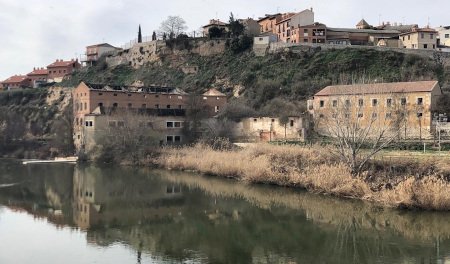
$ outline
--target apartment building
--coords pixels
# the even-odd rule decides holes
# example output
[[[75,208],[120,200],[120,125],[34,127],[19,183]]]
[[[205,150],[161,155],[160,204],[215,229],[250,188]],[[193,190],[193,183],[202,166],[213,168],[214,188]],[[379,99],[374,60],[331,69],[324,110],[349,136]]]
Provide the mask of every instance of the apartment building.
[[[0,83],[3,90],[9,90],[14,89],[31,87],[31,79],[26,75],[14,75],[5,80]]]
[[[48,75],[48,70],[44,68],[40,67],[42,68],[33,68],[33,71],[27,74],[31,82],[31,86],[34,88],[38,88],[41,85],[47,83]]]
[[[61,59],[57,59],[56,61],[51,64],[47,66],[48,74],[48,80],[51,81],[57,82],[61,82],[65,76],[70,75],[74,70],[78,69],[82,66],[81,65],[78,61],[78,59],[73,59],[66,61],[65,61]]]
[[[438,100],[442,93],[441,89],[437,81],[420,81],[416,82],[381,83],[371,84],[343,85],[329,86],[315,94],[313,99],[308,101],[308,109],[313,116],[315,121],[315,131],[324,135],[330,135],[330,127],[336,124],[336,118],[344,118],[352,123],[357,123],[362,127],[372,126],[374,127],[387,126],[391,120],[396,118],[395,115],[401,114],[404,127],[399,135],[403,138],[430,138],[433,131],[432,122],[432,114],[436,106]]]
[[[186,110],[195,107],[199,107],[206,115],[211,117],[217,115],[227,103],[226,95],[215,89],[211,89],[201,95],[190,95],[177,88],[160,86],[141,87],[131,86],[116,86],[101,84],[90,84],[82,82],[78,86],[73,92],[74,110],[74,140],[77,150],[86,149],[86,143],[92,145],[88,140],[94,137],[86,133],[98,131],[104,129],[105,124],[109,125],[110,117],[104,117],[113,113],[122,113],[129,112],[136,113],[147,116],[149,120],[158,119],[160,124],[166,124],[167,133],[162,133],[163,143],[180,143],[183,141],[179,134],[173,132],[180,128],[176,122],[180,122],[186,116]],[[155,129],[160,130],[161,126],[155,126]],[[117,126],[119,125],[120,120],[116,120]]]
[[[274,15],[267,14],[262,18],[261,18],[257,21],[260,26],[260,33],[276,33],[276,24],[281,20],[283,16],[281,13],[276,13],[278,14],[272,14]]]
[[[293,36],[294,30],[300,27],[314,24],[314,13],[312,7],[311,9],[307,9],[300,12],[292,14],[292,13],[285,14],[281,17],[280,21],[276,23],[276,32],[275,32],[278,36],[278,40],[282,42],[289,43],[293,43]]]
[[[401,47],[409,49],[416,49],[435,50],[437,47],[437,41],[438,33],[436,30],[429,28],[415,28],[411,31],[400,35],[400,42]]]

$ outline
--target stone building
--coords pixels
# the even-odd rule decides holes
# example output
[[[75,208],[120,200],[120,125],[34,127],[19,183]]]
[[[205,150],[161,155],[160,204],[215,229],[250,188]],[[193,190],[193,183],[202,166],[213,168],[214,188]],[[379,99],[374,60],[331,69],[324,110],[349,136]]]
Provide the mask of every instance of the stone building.
[[[393,123],[391,120],[396,118],[395,115],[401,116],[401,124],[398,125],[404,126],[399,136],[409,139],[414,138],[430,138],[431,134],[434,130],[432,126],[432,115],[438,100],[442,93],[441,89],[437,81],[419,81],[415,82],[383,83],[329,86],[315,94],[313,99],[308,102],[308,109],[313,116],[315,125],[314,130],[321,134],[330,135],[329,126],[336,123],[336,119],[341,117],[353,123],[357,122],[361,127],[374,126],[387,126]]]
[[[411,31],[400,35],[401,47],[409,49],[417,49],[434,50],[437,48],[437,44],[438,32],[433,29],[429,28],[415,28]]]
[[[205,115],[211,117],[217,115],[223,108],[227,102],[226,96],[217,90],[212,89],[201,95],[190,95],[177,88],[161,86],[153,86],[147,87],[102,85],[90,84],[82,82],[78,86],[72,93],[74,109],[74,140],[77,150],[85,149],[87,140],[85,132],[96,130],[102,130],[110,118],[102,117],[113,110],[116,112],[136,112],[148,116],[149,120],[157,119],[162,124],[166,125],[162,140],[166,143],[181,143],[182,139],[178,142],[177,134],[173,134],[179,123],[186,115],[186,110],[196,106],[203,111]],[[161,126],[156,126],[160,131]],[[98,125],[96,121],[100,122]]]
[[[232,135],[239,142],[265,142],[285,140],[290,141],[298,141],[302,142],[306,140],[309,127],[309,118],[306,116],[292,116],[283,121],[282,119],[273,117],[255,117],[242,119],[240,122],[233,124],[232,131]]]

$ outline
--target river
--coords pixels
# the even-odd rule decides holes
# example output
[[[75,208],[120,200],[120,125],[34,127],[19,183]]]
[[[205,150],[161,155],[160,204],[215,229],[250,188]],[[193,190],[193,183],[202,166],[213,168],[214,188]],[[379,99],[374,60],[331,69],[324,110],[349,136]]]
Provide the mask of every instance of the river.
[[[189,173],[158,170],[62,164],[23,165],[18,161],[0,160],[0,263],[43,263],[256,263],[450,263],[450,213],[398,211],[358,201],[352,201],[311,194],[296,190],[267,186],[258,186]]]

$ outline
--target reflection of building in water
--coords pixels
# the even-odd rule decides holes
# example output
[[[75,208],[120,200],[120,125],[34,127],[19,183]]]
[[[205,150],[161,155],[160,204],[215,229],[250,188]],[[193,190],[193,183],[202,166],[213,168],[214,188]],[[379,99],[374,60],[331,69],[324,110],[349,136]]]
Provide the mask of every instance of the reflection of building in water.
[[[110,175],[99,169],[91,167],[89,168],[76,168],[73,179],[73,211],[74,223],[82,229],[87,229],[94,226],[106,224],[110,226],[119,225],[149,219],[155,219],[174,216],[178,215],[184,202],[184,197],[180,185],[174,184],[165,185],[160,183],[156,184],[150,180],[143,177],[126,177],[114,175],[112,171]]]

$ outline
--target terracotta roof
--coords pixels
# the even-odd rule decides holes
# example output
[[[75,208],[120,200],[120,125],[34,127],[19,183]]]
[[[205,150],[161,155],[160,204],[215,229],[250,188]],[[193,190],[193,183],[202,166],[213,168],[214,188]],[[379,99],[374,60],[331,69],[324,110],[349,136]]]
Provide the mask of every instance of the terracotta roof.
[[[378,34],[376,33],[385,34],[398,34],[402,33],[400,31],[392,30],[383,30],[367,29],[363,29],[345,28],[333,28],[327,27],[327,30],[335,32],[346,32],[359,33]]]
[[[23,82],[23,81],[28,79],[28,76],[24,75],[15,75],[10,77],[1,83],[19,83]]]
[[[437,31],[431,28],[413,28],[412,31],[407,32],[400,35],[406,35],[410,34],[423,32],[434,33],[438,33]]]
[[[57,67],[66,67],[72,64],[73,63],[77,62],[78,64],[78,61],[73,60],[65,61],[61,60],[57,60],[51,64],[47,66],[48,68]]]
[[[203,95],[208,96],[227,96],[216,89],[212,88],[214,89],[211,89],[204,93]]]
[[[43,68],[38,69],[40,68],[36,69],[35,69],[31,72],[27,74],[27,76],[40,75],[46,75],[48,74],[48,70]]]
[[[407,82],[385,83],[366,84],[348,85],[343,85],[329,86],[316,93],[315,96],[345,95],[370,94],[395,93],[427,92],[431,92],[434,88],[439,86],[437,81],[419,81],[417,82]]]

